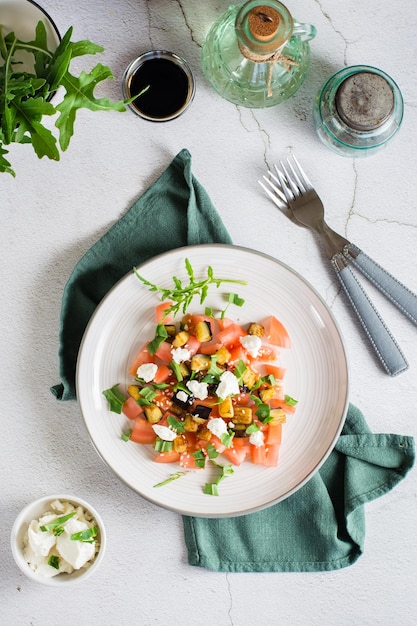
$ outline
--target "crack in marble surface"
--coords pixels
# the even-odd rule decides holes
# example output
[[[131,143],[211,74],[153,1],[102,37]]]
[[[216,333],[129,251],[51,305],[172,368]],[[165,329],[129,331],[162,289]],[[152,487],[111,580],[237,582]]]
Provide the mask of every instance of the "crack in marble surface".
[[[182,0],[176,0],[182,14],[184,21],[184,23],[190,35],[191,41],[195,44],[200,48],[203,46],[197,41],[197,40],[194,35],[194,32],[192,27],[189,21],[188,20],[186,12],[181,1]]]
[[[233,608],[233,596],[228,572],[225,576],[226,577],[227,589],[230,601],[228,611],[227,611],[230,623],[231,626],[233,626],[232,610]]]
[[[320,0],[315,0],[322,14],[328,22],[331,27],[337,35],[339,35],[342,40],[344,44],[344,52],[343,56],[345,65],[348,65],[347,58],[348,48],[350,43],[341,31],[336,28],[330,15],[326,12],[321,3]]]
[[[347,234],[350,221],[356,213],[355,208],[355,204],[357,192],[359,176],[355,161],[353,159],[352,167],[354,174],[354,180],[352,198],[351,204],[348,213],[344,229],[345,233],[345,237],[348,238]]]

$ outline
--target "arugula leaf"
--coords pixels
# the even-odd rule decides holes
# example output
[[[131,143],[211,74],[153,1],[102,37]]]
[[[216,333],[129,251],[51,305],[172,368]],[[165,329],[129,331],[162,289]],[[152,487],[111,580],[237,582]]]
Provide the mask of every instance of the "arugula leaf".
[[[213,285],[218,288],[224,283],[230,283],[246,285],[248,281],[232,279],[216,278],[212,267],[208,265],[207,272],[207,277],[201,280],[197,280],[191,264],[187,257],[185,260],[185,266],[189,279],[189,284],[184,286],[180,280],[174,276],[172,279],[175,286],[171,289],[159,286],[149,281],[138,273],[137,267],[133,269],[137,278],[151,291],[155,291],[160,293],[162,301],[169,300],[174,303],[165,310],[165,317],[171,314],[177,314],[179,311],[186,312],[194,297],[198,295],[202,305],[208,294],[208,290],[209,286]],[[231,301],[244,301],[234,294]]]
[[[5,36],[0,25],[0,77],[0,171],[16,176],[10,162],[3,156],[9,152],[3,148],[11,143],[31,143],[35,153],[40,159],[44,157],[58,161],[60,157],[60,151],[66,150],[74,133],[74,124],[78,110],[84,108],[94,111],[110,110],[125,111],[127,101],[112,102],[107,98],[95,98],[94,91],[97,85],[105,80],[114,78],[110,68],[99,63],[88,73],[82,71],[78,77],[69,72],[72,59],[86,55],[93,55],[104,51],[102,47],[87,40],[71,42],[72,26],[66,31],[54,53],[48,49],[46,29],[43,21],[39,21],[36,27],[33,41],[21,41],[11,32]],[[15,56],[17,51],[24,51],[32,55],[34,68],[32,72],[23,71]],[[43,116],[57,115],[55,126],[58,130],[59,149],[54,133],[43,124]],[[56,107],[49,101],[61,86],[65,91],[63,99]]]
[[[59,142],[62,150],[65,151],[68,147],[72,136],[74,132],[74,124],[77,110],[81,108],[86,108],[92,111],[109,110],[125,111],[125,106],[123,102],[113,103],[107,98],[96,99],[93,92],[98,83],[114,76],[108,67],[99,64],[93,68],[89,74],[82,72],[78,78],[67,72],[62,78],[61,82],[66,90],[66,94],[63,101],[56,108],[60,114],[55,124],[59,131]]]

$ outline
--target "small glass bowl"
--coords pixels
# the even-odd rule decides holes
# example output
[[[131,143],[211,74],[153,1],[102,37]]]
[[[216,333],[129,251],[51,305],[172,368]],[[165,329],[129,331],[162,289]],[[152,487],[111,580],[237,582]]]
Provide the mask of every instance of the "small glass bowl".
[[[101,517],[97,511],[86,501],[76,496],[65,494],[56,494],[42,497],[27,505],[23,509],[18,515],[13,525],[11,533],[11,548],[14,559],[17,565],[24,574],[32,580],[45,585],[59,587],[70,585],[83,581],[94,573],[101,563],[104,556],[106,545],[106,535],[104,525]],[[90,566],[86,568],[75,570],[70,574],[62,573],[50,578],[44,577],[36,573],[29,565],[24,555],[24,538],[29,525],[32,520],[40,518],[46,511],[50,510],[50,504],[56,500],[72,503],[75,507],[80,506],[85,510],[89,512],[96,521],[99,531],[97,538],[99,542],[99,550]]]
[[[154,50],[144,53],[130,63],[124,73],[122,85],[124,98],[129,100],[137,96],[128,106],[139,116],[147,120],[155,122],[165,122],[177,118],[190,106],[195,94],[195,82],[192,70],[186,61],[176,54],[165,50]]]

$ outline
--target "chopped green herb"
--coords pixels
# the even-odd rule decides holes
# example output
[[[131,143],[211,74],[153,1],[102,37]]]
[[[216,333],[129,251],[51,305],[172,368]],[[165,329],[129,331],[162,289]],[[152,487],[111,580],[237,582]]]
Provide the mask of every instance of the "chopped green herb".
[[[40,526],[40,529],[42,532],[53,531],[57,528],[61,527],[64,524],[70,519],[74,517],[77,513],[78,512],[74,511],[66,515],[58,517],[50,522],[44,525]]]
[[[124,441],[129,441],[131,437],[132,431],[133,430],[129,429],[128,432],[124,433],[121,434],[121,439]]]
[[[255,423],[252,423],[251,425],[246,428],[245,433],[249,435],[260,430],[259,426]]]
[[[290,406],[294,406],[298,404],[298,400],[293,399],[291,396],[287,395],[285,395],[285,403]]]
[[[76,533],[73,533],[70,537],[71,540],[75,541],[79,541],[87,543],[94,543],[94,539],[97,535],[98,533],[98,529],[96,526],[92,527]]]
[[[234,436],[234,432],[230,430],[228,432],[223,434],[221,437],[221,441],[224,446],[226,446],[226,448],[230,448],[231,447]]]
[[[203,488],[203,493],[207,495],[209,495],[218,496],[219,494],[217,483],[206,483]]]
[[[234,371],[234,375],[239,379],[241,379],[244,373],[247,369],[247,367],[242,359],[240,359],[237,363]]]
[[[257,409],[255,413],[258,418],[263,422],[264,422],[264,420],[268,419],[270,415],[270,406],[267,404],[263,403],[259,404]]]
[[[218,487],[219,483],[226,477],[234,474],[234,470],[231,464],[226,464],[228,465],[223,466],[219,464],[212,460],[213,465],[221,469],[221,473],[219,477],[215,482],[211,483],[206,483],[203,488],[203,493],[209,495],[214,495],[219,496]]]
[[[102,392],[104,396],[108,401],[110,406],[110,411],[121,414],[123,405],[126,399],[126,397],[119,391],[118,386],[119,388],[119,383],[114,385],[109,389],[105,390]]]
[[[201,449],[192,453],[193,458],[194,456],[196,467],[203,469],[204,468],[205,468],[206,461],[206,457],[202,450]]]
[[[154,445],[154,449],[159,452],[171,452],[173,447],[173,445],[172,441],[158,440],[157,438]]]
[[[59,557],[55,555],[51,555],[48,560],[48,565],[49,565],[57,570],[59,570]]]
[[[169,336],[166,327],[162,324],[158,324],[156,327],[155,336],[153,340],[147,345],[148,352],[153,356],[159,347],[165,340]]]
[[[170,370],[171,368],[174,373],[175,377],[176,377],[178,382],[182,382],[183,380],[183,375],[182,375],[180,366],[176,361],[172,360],[169,364]]]
[[[154,487],[161,487],[166,485],[186,474],[188,472],[180,471],[173,474],[171,474],[169,478],[161,482],[154,485]]]
[[[151,404],[155,398],[157,394],[156,393],[151,387],[143,387],[140,391],[140,398],[136,401],[138,405],[144,406],[143,405],[147,406]]]
[[[207,454],[209,459],[211,460],[217,458],[219,454],[219,453],[211,443],[208,443],[206,449]]]
[[[223,374],[224,370],[222,370],[219,366],[218,367],[216,362],[217,360],[217,356],[212,354],[211,359],[211,363],[210,367],[207,372],[208,375],[213,377],[217,379],[218,378]]]
[[[168,425],[179,434],[183,433],[185,430],[183,422],[177,420],[174,416],[170,415],[167,418]]]

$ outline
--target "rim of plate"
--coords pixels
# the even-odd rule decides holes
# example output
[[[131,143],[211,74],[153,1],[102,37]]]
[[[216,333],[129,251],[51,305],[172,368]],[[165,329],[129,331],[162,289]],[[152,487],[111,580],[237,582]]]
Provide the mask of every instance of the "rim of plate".
[[[126,452],[126,466],[121,461],[120,450],[115,450],[116,446],[127,445],[121,439],[122,426],[130,421],[126,418],[110,412],[102,392],[107,386],[100,387],[100,378],[121,375],[128,384],[127,368],[138,350],[151,336],[148,331],[156,326],[153,318],[155,307],[161,300],[140,283],[132,271],[117,281],[97,307],[85,330],[78,354],[76,373],[76,386],[78,402],[84,422],[96,452],[121,481],[150,502],[184,515],[215,518],[240,516],[266,508],[284,500],[304,486],[320,469],[332,451],[344,425],[349,403],[349,368],[346,348],[339,326],[325,301],[314,287],[299,273],[270,255],[245,247],[226,244],[203,244],[178,248],[162,253],[136,266],[142,275],[157,282],[149,273],[163,265],[165,274],[160,281],[166,284],[176,275],[183,276],[176,270],[181,266],[185,275],[185,258],[189,258],[192,266],[199,261],[201,271],[211,265],[213,256],[223,253],[229,263],[234,256],[233,278],[243,279],[237,261],[242,258],[256,260],[270,266],[302,288],[303,303],[309,310],[311,327],[316,324],[321,332],[326,331],[332,338],[332,353],[323,355],[329,359],[338,356],[327,371],[334,377],[337,367],[341,372],[334,389],[319,390],[321,400],[324,393],[335,393],[337,416],[332,419],[332,428],[326,435],[325,446],[312,439],[312,451],[316,455],[300,478],[292,484],[288,476],[290,467],[285,468],[287,483],[284,487],[279,473],[283,464],[289,464],[292,455],[299,462],[295,448],[295,438],[303,435],[296,421],[305,408],[299,403],[295,416],[290,416],[283,430],[283,446],[285,460],[280,460],[276,468],[266,468],[246,462],[234,469],[240,480],[235,475],[222,482],[224,498],[204,495],[204,504],[198,487],[204,484],[204,478],[194,479],[202,469],[190,474],[191,478],[177,480],[171,483],[171,492],[151,489],[171,472],[152,461],[152,451],[145,451],[149,446],[136,445]],[[112,329],[110,312],[114,307],[114,300],[127,297],[128,301],[132,298],[146,308],[147,316],[139,316],[141,332],[129,330],[129,335],[135,335],[135,349],[130,345],[121,348],[126,355],[117,364],[118,372],[110,373],[108,366],[100,373],[97,367],[91,367],[91,357],[100,360],[100,355],[106,351],[110,331],[117,336],[110,339],[112,351],[120,338],[123,319],[116,320]],[[291,324],[281,319],[274,309],[268,314],[275,314],[286,325],[294,344],[289,353],[289,362],[293,358],[294,371],[287,370],[284,386],[287,393],[286,381],[288,376],[296,387],[295,374],[299,375],[303,368],[300,350],[297,344],[299,337],[291,335]],[[136,475],[128,475],[125,467],[133,467],[138,464],[146,468],[152,466],[153,484],[140,485]],[[268,495],[248,499],[248,492],[262,492],[259,486],[267,478]],[[106,421],[104,438],[96,420],[101,410]],[[321,336],[312,334],[310,352],[320,347],[317,342]],[[139,286],[138,293],[133,296],[130,283]],[[285,441],[287,429],[295,431],[288,437],[291,443]],[[318,361],[312,364],[319,370],[321,365]],[[196,491],[190,497],[191,483]],[[300,323],[296,333],[304,331]],[[168,467],[178,472],[178,465]],[[306,377],[303,381],[309,387],[310,382]],[[108,386],[124,380],[114,380]],[[230,316],[237,318],[234,309]],[[107,325],[104,334],[102,324]],[[193,308],[198,310],[199,305],[195,304]],[[236,503],[230,506],[229,499]],[[242,288],[238,285],[239,296]]]

